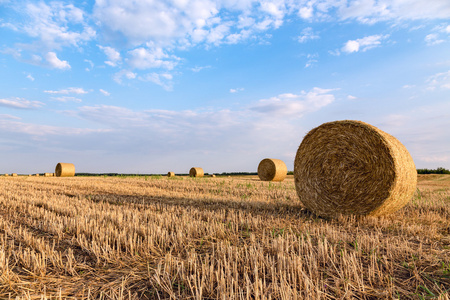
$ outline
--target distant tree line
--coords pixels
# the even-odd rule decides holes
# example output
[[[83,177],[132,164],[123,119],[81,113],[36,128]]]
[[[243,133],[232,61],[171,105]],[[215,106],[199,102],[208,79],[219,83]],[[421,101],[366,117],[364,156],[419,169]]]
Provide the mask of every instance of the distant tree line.
[[[438,169],[417,169],[417,173],[420,174],[450,174],[450,171],[444,168],[440,167],[436,168]]]

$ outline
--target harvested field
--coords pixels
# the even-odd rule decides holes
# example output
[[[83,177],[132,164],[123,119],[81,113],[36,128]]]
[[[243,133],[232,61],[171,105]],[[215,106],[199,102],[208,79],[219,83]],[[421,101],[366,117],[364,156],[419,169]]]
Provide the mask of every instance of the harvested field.
[[[0,177],[0,298],[35,299],[341,299],[450,299],[450,175],[420,175],[414,199],[395,214],[382,217],[343,217],[329,220],[316,217],[302,207],[296,193],[293,177],[289,176],[282,182],[261,182],[257,176],[202,178],[156,176],[152,177],[5,177]]]

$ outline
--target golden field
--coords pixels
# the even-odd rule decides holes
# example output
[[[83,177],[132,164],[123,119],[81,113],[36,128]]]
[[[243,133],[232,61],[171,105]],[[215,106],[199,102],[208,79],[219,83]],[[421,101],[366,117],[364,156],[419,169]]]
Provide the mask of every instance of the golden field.
[[[200,178],[154,176],[148,177],[0,177],[0,299],[13,299],[450,299],[450,175],[420,175],[415,195],[408,205],[396,213],[385,217],[344,217],[329,220],[316,217],[303,208],[297,196],[292,175],[281,183],[260,182],[256,176]]]

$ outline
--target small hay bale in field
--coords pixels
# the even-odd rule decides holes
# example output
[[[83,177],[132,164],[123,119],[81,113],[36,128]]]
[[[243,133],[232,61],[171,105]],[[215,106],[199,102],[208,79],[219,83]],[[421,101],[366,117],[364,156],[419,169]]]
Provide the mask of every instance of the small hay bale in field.
[[[308,209],[318,215],[326,217],[336,217],[340,214],[349,215],[364,215],[379,216],[395,212],[404,206],[412,197],[416,188],[417,180],[417,172],[412,158],[406,148],[394,137],[369,124],[359,121],[345,120],[325,123],[313,129],[305,136],[298,149],[294,163],[294,174],[296,190],[300,200]]]
[[[11,176],[13,177],[17,177],[19,175],[16,173],[12,173]]]
[[[70,177],[75,175],[75,168],[74,164],[68,163],[58,163],[56,166],[55,171],[55,175],[58,177]]]
[[[173,172],[168,172],[167,176],[170,177],[175,177],[175,173]]]
[[[4,174],[5,177],[9,177],[11,175],[7,174]]]
[[[215,174],[211,174],[210,176],[211,178],[215,178],[217,176]]]
[[[39,177],[41,175],[38,173],[34,175],[37,177]]]
[[[44,173],[44,177],[51,177],[52,175],[52,173]]]
[[[202,177],[204,176],[204,172],[202,168],[196,167],[192,167],[189,172],[189,176],[192,177]]]
[[[283,160],[266,158],[261,161],[258,166],[258,175],[261,181],[283,181],[285,178],[287,174],[287,169],[286,164],[282,161]]]

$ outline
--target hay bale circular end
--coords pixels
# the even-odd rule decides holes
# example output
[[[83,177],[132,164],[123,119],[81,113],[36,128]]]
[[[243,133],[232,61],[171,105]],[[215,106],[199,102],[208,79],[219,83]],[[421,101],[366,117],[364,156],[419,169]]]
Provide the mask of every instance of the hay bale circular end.
[[[168,172],[167,176],[170,177],[175,177],[175,173],[173,172]]]
[[[285,178],[287,174],[287,169],[286,164],[282,161],[283,160],[266,158],[261,161],[258,166],[258,175],[261,181],[283,181]]]
[[[16,173],[12,173],[11,176],[13,177],[17,177],[19,175]]]
[[[58,163],[56,166],[55,171],[55,175],[58,177],[71,177],[75,175],[75,168],[74,164],[68,163]]]
[[[326,217],[335,217],[341,214],[346,215],[364,215],[379,216],[395,212],[407,204],[412,197],[416,188],[417,180],[417,172],[412,158],[406,148],[394,137],[369,124],[359,121],[345,120],[325,123],[313,129],[305,136],[298,149],[294,163],[294,174],[296,190],[300,200],[308,209],[318,215]]]
[[[202,177],[204,176],[204,172],[202,168],[196,167],[192,167],[189,172],[189,176],[192,177]]]

